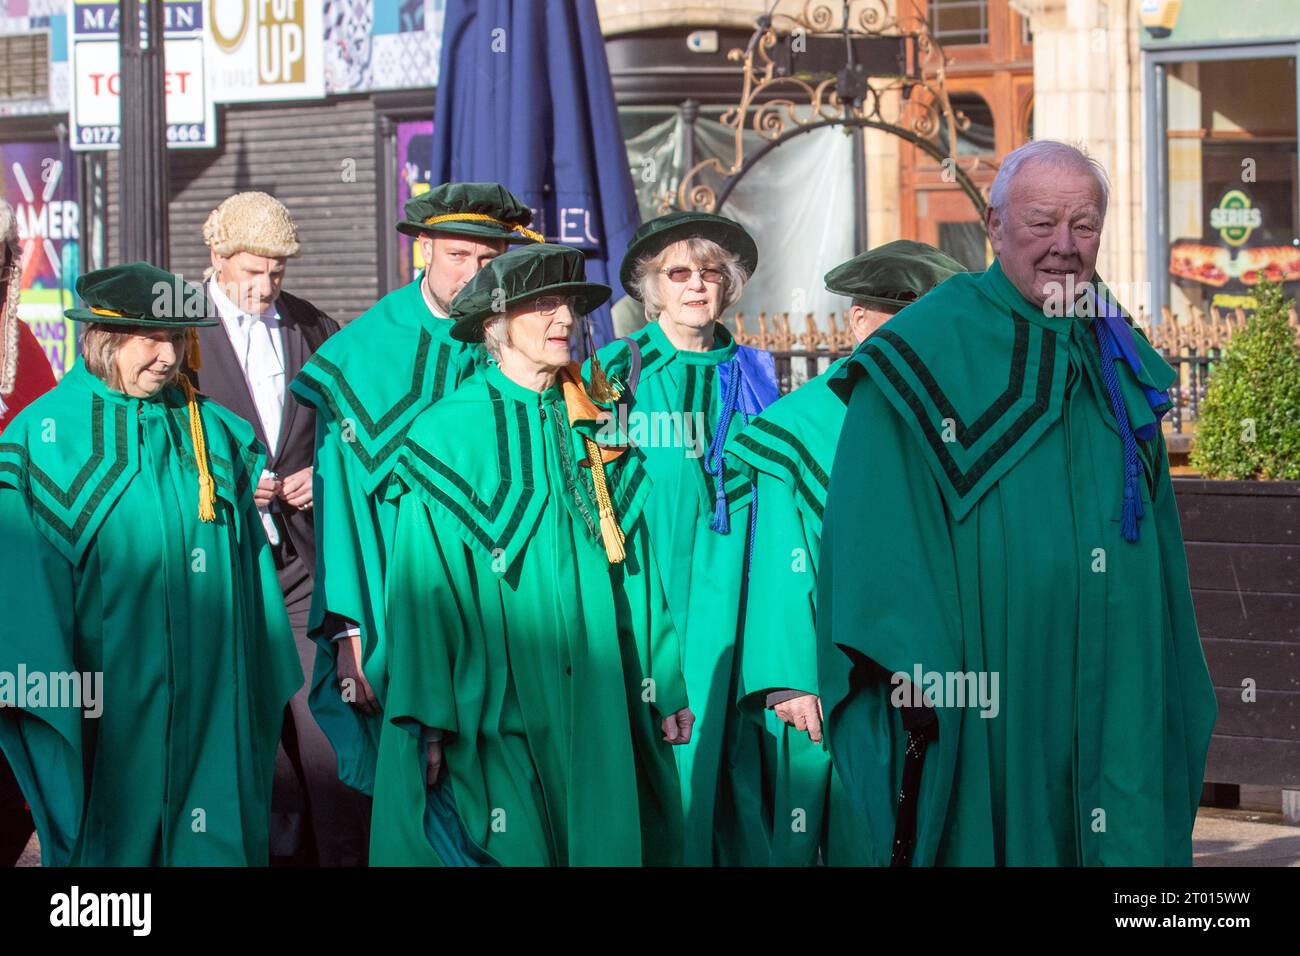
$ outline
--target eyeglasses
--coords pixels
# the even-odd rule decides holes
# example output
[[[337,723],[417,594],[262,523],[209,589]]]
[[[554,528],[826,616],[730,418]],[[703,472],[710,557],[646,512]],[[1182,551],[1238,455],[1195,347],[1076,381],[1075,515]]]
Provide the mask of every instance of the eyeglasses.
[[[693,274],[698,273],[703,281],[712,284],[721,283],[725,275],[719,268],[709,267],[698,269],[693,269],[683,266],[677,266],[667,269],[658,270],[663,274],[667,275],[673,283],[683,283],[689,280]]]
[[[533,301],[531,310],[545,316],[549,316],[555,314],[559,308],[568,304],[569,300],[565,297],[549,296],[545,296],[536,299]]]

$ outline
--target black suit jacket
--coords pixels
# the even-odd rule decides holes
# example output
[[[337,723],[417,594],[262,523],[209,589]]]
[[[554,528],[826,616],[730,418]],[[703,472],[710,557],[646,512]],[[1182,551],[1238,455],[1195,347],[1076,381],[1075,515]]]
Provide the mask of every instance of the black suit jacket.
[[[288,391],[291,382],[321,343],[340,328],[333,319],[307,301],[282,291],[275,303],[279,314],[285,370],[283,414],[276,452],[268,457],[267,468],[283,477],[314,464],[315,410],[294,400]],[[198,328],[202,368],[198,371],[186,369],[197,389],[250,423],[264,447],[268,442],[253,398],[223,324]],[[315,542],[312,510],[299,511],[281,500],[277,503],[280,509],[281,545],[275,549],[276,566],[282,571],[298,560],[313,577],[315,568]]]

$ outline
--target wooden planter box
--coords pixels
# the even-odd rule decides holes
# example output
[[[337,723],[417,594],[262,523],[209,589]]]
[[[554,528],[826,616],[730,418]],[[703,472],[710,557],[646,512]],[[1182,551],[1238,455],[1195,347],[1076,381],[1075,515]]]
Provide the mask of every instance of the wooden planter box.
[[[1219,716],[1211,743],[1205,775],[1207,783],[1300,789],[1300,482],[1211,481],[1190,479],[1174,479],[1201,638],[1219,705]],[[1255,702],[1243,701],[1243,680],[1255,681]]]

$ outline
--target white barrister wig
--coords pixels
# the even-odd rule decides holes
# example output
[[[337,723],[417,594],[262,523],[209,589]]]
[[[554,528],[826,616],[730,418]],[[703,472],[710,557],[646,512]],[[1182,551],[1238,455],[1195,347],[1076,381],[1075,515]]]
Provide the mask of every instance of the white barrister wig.
[[[297,256],[300,247],[296,227],[287,208],[275,198],[263,192],[251,191],[233,194],[220,203],[207,218],[203,231],[205,244],[218,255],[224,257],[244,252],[275,258]]]
[[[18,307],[21,288],[21,248],[13,209],[4,199],[0,198],[0,415],[4,408],[3,396],[11,394],[15,386],[18,352]]]

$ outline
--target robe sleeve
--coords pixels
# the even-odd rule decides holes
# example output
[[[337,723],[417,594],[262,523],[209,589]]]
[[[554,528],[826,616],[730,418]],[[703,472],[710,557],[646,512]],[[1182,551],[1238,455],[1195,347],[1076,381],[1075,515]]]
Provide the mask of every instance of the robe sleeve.
[[[478,712],[484,696],[482,642],[476,639],[483,625],[474,606],[462,608],[456,596],[478,595],[465,546],[454,534],[440,539],[436,522],[421,499],[409,493],[398,498],[397,519],[387,584],[388,638],[390,645],[390,682],[385,714],[389,724],[380,741],[374,791],[371,846],[382,849],[371,865],[439,866],[492,864],[493,860],[470,839],[461,821],[451,781],[446,769],[438,787],[427,787],[425,741],[430,730],[442,731],[445,765],[456,735],[464,731],[471,745],[477,736]],[[458,688],[467,694],[465,722],[458,715]]]
[[[763,472],[757,472],[755,486],[758,504],[746,597],[744,636],[741,648],[741,708],[762,720],[768,692],[791,689],[807,694],[817,694],[815,611],[816,565],[818,558],[791,486]]]
[[[424,501],[410,493],[398,498],[396,530],[387,584],[387,605],[390,660],[390,684],[386,710],[388,721],[418,737],[425,728],[453,734],[459,732],[454,681],[457,635],[467,627],[463,616],[474,609],[461,610],[455,594],[469,594],[469,569],[460,538],[440,541]]]
[[[366,794],[372,791],[382,716],[366,716],[343,697],[338,686],[336,634],[328,633],[341,617],[357,623],[361,634],[363,670],[381,703],[385,698],[386,654],[382,644],[382,577],[385,557],[377,510],[385,506],[379,497],[365,494],[347,457],[352,453],[346,446],[344,426],[318,410],[313,487],[316,564],[309,633],[318,645],[310,697],[310,708],[337,754],[340,780]]]
[[[682,668],[681,647],[676,623],[671,616],[657,563],[653,560],[650,542],[642,524],[627,540],[629,554],[624,564],[611,566],[611,574],[615,575],[616,597],[627,604],[620,612],[620,624],[625,620],[631,625],[631,633],[622,636],[635,644],[637,661],[641,679],[652,679],[654,688],[652,707],[661,719],[689,706]]]
[[[894,704],[893,673],[913,674],[915,666],[942,673],[961,669],[961,617],[954,547],[942,495],[913,437],[874,382],[865,376],[853,387],[830,481],[818,568],[818,677],[832,758],[849,798],[869,832],[868,858],[876,865],[889,865],[906,737],[899,709]],[[927,751],[919,799],[915,866],[933,863],[942,832],[956,751],[960,715],[940,708],[940,737]]]
[[[75,597],[74,570],[35,528],[22,493],[10,487],[0,487],[0,577],[8,594],[15,597],[0,616],[0,673],[17,679],[20,672],[49,674],[78,672],[74,619]],[[77,707],[44,707],[37,709],[0,708],[0,746],[33,813],[40,840],[43,865],[64,866],[70,861],[81,829],[85,798],[82,713]],[[14,685],[15,703],[21,690]]]

